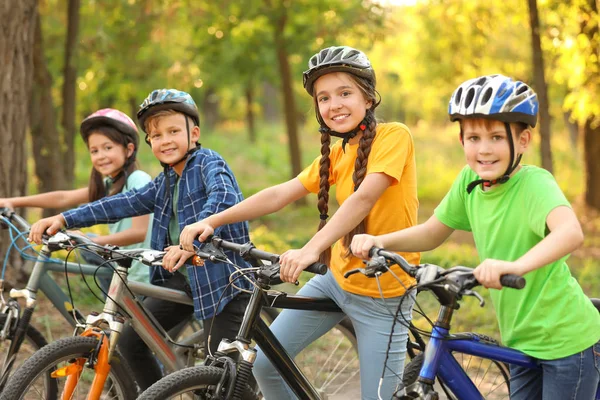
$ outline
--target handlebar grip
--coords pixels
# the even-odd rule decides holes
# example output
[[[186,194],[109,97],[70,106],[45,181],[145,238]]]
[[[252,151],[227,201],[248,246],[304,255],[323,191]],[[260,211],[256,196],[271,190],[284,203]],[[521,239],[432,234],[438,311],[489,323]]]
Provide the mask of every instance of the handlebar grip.
[[[381,249],[374,246],[369,251],[369,257],[373,257],[376,256]]]
[[[310,272],[314,274],[324,275],[326,274],[328,269],[327,265],[317,262],[308,266],[305,270],[305,271]]]
[[[508,287],[517,289],[521,289],[525,287],[526,283],[526,281],[522,276],[511,274],[505,274],[500,277],[500,283],[501,283],[503,287]]]

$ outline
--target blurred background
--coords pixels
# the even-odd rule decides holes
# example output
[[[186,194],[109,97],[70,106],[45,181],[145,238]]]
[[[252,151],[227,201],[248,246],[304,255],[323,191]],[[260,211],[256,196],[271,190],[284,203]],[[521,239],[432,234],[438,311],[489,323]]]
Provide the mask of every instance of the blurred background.
[[[575,208],[586,233],[586,243],[568,261],[588,295],[598,297],[600,257],[600,119],[599,18],[597,0],[508,0],[497,2],[467,0],[105,0],[0,0],[0,133],[0,198],[87,185],[91,166],[87,150],[77,131],[82,118],[102,107],[120,108],[134,118],[139,105],[150,91],[159,88],[176,88],[191,93],[200,108],[203,146],[217,150],[230,164],[246,196],[295,176],[319,154],[320,141],[312,101],[302,87],[302,74],[312,53],[332,45],[348,45],[364,50],[373,64],[382,101],[376,115],[380,121],[401,121],[411,129],[416,145],[421,222],[429,217],[465,163],[458,137],[458,126],[448,123],[447,104],[452,91],[464,80],[485,74],[501,73],[532,84],[540,99],[540,122],[534,132],[534,143],[522,163],[538,165],[551,171]],[[251,223],[254,243],[276,252],[303,245],[317,229],[318,213],[314,197]],[[456,233],[441,249],[423,254],[423,260],[448,266],[458,264],[476,266],[478,261],[470,234]],[[142,139],[138,158],[143,169],[155,177],[162,169]],[[494,319],[490,306],[480,309],[473,304],[472,316],[464,324],[487,325],[494,331]],[[34,222],[42,213],[32,209],[27,217]],[[4,257],[8,241],[0,242],[0,254]]]

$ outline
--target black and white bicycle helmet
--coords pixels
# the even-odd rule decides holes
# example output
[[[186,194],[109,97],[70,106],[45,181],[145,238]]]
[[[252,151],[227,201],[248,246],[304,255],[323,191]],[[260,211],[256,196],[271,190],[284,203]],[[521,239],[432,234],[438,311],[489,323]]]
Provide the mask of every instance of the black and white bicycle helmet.
[[[369,79],[375,87],[376,80],[375,73],[368,58],[363,52],[348,46],[331,46],[320,51],[310,58],[308,65],[309,69],[303,73],[303,83],[304,87],[311,96],[313,95],[314,83],[320,76],[333,72],[345,72],[350,73],[359,77]]]
[[[497,74],[479,77],[463,83],[455,90],[450,99],[448,113],[452,122],[470,118],[479,118],[490,119],[504,122],[506,129],[510,148],[511,160],[507,169],[502,176],[494,180],[485,180],[481,179],[471,182],[467,188],[469,194],[479,183],[487,186],[498,183],[504,183],[508,181],[512,172],[516,169],[520,162],[522,155],[515,156],[515,147],[509,123],[522,123],[532,127],[536,125],[539,105],[536,93],[526,84],[520,81],[515,81],[508,77]]]

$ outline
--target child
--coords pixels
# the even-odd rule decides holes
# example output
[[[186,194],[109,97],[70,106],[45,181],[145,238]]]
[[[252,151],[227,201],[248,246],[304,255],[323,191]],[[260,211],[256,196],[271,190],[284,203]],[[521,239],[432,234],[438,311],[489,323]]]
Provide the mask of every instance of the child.
[[[39,242],[43,232],[54,233],[62,226],[85,226],[101,222],[108,222],[132,216],[154,213],[151,248],[159,250],[167,249],[162,268],[152,270],[152,282],[180,290],[191,290],[195,307],[149,298],[145,299],[145,305],[167,331],[195,311],[197,318],[203,321],[206,327],[212,327],[210,344],[205,337],[210,352],[215,352],[222,338],[235,339],[249,296],[238,289],[250,289],[250,284],[244,279],[236,281],[236,287],[228,286],[230,275],[235,271],[229,264],[208,262],[202,267],[186,266],[190,284],[181,272],[174,273],[194,254],[178,247],[180,228],[228,208],[242,200],[242,196],[234,175],[222,157],[213,151],[200,146],[199,114],[195,103],[188,93],[172,89],[154,90],[143,102],[137,115],[139,123],[147,134],[146,140],[165,171],[143,188],[100,200],[56,216],[41,220],[32,226],[30,239]],[[139,387],[144,390],[161,377],[161,369],[148,349],[130,328],[124,331],[119,341],[120,349],[134,370]],[[223,227],[219,234],[223,239],[240,243],[249,242],[248,225],[240,222]],[[228,257],[241,267],[248,266],[239,255],[229,252]]]
[[[379,388],[384,398],[390,398],[399,378],[391,372],[386,370],[386,378],[380,382],[390,331],[394,322],[389,310],[395,310],[404,291],[391,276],[383,276],[379,283],[358,273],[344,280],[344,272],[362,266],[361,260],[347,253],[351,238],[356,232],[384,233],[414,225],[417,219],[416,169],[412,138],[407,128],[399,123],[377,124],[374,112],[379,103],[376,98],[375,74],[365,54],[353,48],[342,46],[323,49],[309,60],[309,68],[304,74],[304,87],[314,99],[321,140],[321,155],[297,177],[285,183],[265,189],[234,207],[185,228],[180,240],[184,248],[189,249],[197,235],[202,242],[218,227],[236,221],[251,219],[274,212],[310,193],[318,193],[318,208],[321,222],[318,233],[300,250],[289,250],[281,256],[281,276],[283,281],[294,282],[304,268],[320,259],[330,266],[330,271],[324,276],[315,276],[299,291],[301,295],[332,298],[352,321],[357,334],[361,374],[362,399],[376,399]],[[270,327],[292,357],[329,330],[345,316],[340,313],[333,313],[284,310]],[[294,399],[293,393],[260,352],[254,366],[254,374],[266,399]],[[389,365],[401,375],[405,356],[407,329],[396,323]],[[337,185],[337,197],[340,207],[327,225],[329,189],[332,184]],[[404,301],[402,312],[407,321],[411,318],[412,301]],[[410,286],[414,281],[398,268],[394,271]],[[419,253],[403,253],[412,262],[419,262]],[[330,147],[331,136],[344,138]],[[381,301],[379,288],[386,299]]]
[[[374,246],[396,251],[426,251],[438,247],[456,229],[473,232],[481,263],[473,273],[483,286],[494,289],[490,293],[497,313],[502,339],[507,346],[518,349],[539,360],[541,369],[533,370],[511,365],[511,399],[594,399],[599,379],[598,368],[600,364],[600,316],[571,274],[564,260],[583,243],[583,235],[577,218],[551,174],[539,167],[518,164],[531,139],[530,128],[536,125],[538,105],[536,93],[525,84],[500,75],[490,75],[467,81],[457,88],[451,98],[449,108],[450,119],[460,123],[460,135],[468,166],[463,169],[449,192],[427,222],[412,228],[380,236],[358,235],[354,237],[351,247],[354,254],[367,259],[369,249]],[[517,274],[525,277],[527,284],[521,291],[502,287],[498,279],[505,274]]]
[[[37,195],[0,199],[0,206],[17,207],[38,207],[45,208],[49,205],[58,208],[72,207],[108,196],[142,187],[152,180],[148,174],[138,169],[136,158],[139,140],[137,128],[133,120],[123,113],[115,109],[106,108],[97,111],[83,120],[80,127],[80,134],[88,147],[93,167],[87,188],[49,192]],[[109,234],[90,238],[97,244],[111,244],[127,248],[150,246],[150,235],[147,236],[149,216],[144,215],[125,219],[109,224]],[[134,262],[130,271],[129,279],[148,283],[148,267],[138,262]],[[91,253],[83,251],[80,253],[87,262],[99,264],[105,261],[101,259],[95,259]],[[101,282],[105,290],[108,286],[106,282]]]

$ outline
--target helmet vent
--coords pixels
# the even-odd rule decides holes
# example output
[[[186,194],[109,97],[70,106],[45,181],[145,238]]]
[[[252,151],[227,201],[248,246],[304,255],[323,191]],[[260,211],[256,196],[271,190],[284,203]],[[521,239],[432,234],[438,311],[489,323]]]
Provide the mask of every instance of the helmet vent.
[[[458,106],[460,103],[462,95],[463,90],[462,86],[461,88],[459,88],[455,96],[455,104]]]
[[[483,77],[479,79],[475,84],[476,85],[482,85],[486,83],[487,79],[486,77]]]
[[[468,108],[471,104],[474,98],[475,92],[475,90],[472,86],[467,92],[465,102],[465,107],[467,107]]]
[[[488,88],[487,88],[483,96],[481,101],[481,105],[485,105],[490,99],[492,95],[493,91],[494,90],[490,87]]]
[[[517,90],[515,94],[518,95],[522,94],[529,90],[529,87],[526,85],[521,85]]]

